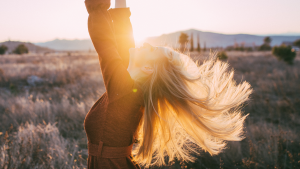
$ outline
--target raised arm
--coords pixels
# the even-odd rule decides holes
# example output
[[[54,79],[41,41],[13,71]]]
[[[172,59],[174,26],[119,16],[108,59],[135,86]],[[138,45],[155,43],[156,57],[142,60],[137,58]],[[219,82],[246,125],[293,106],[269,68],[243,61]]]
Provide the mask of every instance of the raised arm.
[[[115,0],[115,8],[109,10],[109,14],[110,13],[113,20],[114,29],[115,31],[115,35],[117,43],[118,51],[123,61],[123,64],[127,67],[128,67],[129,61],[129,48],[134,48],[135,44],[133,36],[132,26],[129,18],[131,15],[130,9],[126,7],[126,0]]]
[[[119,54],[118,47],[114,31],[114,28],[110,14],[107,10],[109,7],[110,3],[99,3],[97,0],[94,6],[93,4],[94,0],[86,0],[86,6],[89,13],[88,24],[88,28],[91,39],[96,50],[98,54],[101,69],[104,82],[108,96],[111,101],[121,97],[129,92],[131,92],[134,87],[134,82],[131,78],[127,70],[127,66],[124,65],[123,60]]]

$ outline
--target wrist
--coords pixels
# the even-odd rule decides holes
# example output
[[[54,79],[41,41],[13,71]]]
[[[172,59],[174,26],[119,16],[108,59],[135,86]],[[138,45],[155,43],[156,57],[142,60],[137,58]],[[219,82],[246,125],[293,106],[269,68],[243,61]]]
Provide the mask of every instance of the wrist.
[[[126,0],[115,0],[115,8],[126,8]]]

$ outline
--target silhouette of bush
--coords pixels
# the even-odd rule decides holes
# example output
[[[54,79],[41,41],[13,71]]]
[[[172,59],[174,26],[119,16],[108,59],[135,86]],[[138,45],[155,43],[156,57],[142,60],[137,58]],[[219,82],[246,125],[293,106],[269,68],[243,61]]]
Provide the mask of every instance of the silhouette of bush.
[[[250,52],[254,51],[253,47],[249,47],[239,46],[236,47],[232,46],[228,46],[224,49],[227,51],[243,51]]]
[[[289,64],[293,64],[293,60],[294,60],[296,56],[296,52],[291,50],[293,49],[290,47],[292,46],[288,46],[282,45],[281,46],[277,46],[273,47],[272,51],[273,55],[274,55],[279,59],[277,60],[282,60],[287,63]]]
[[[221,60],[225,60],[229,58],[228,57],[225,51],[220,51],[222,52],[218,52],[217,57],[217,58]]]
[[[271,38],[269,37],[265,37],[264,40],[264,44],[259,47],[259,50],[262,51],[267,51],[272,49],[270,45],[271,42]]]
[[[20,44],[20,45],[16,47],[16,49],[12,52],[16,54],[21,54],[28,53],[28,49],[24,44]]]
[[[270,45],[271,41],[271,38],[269,37],[265,37],[264,40],[264,44],[269,45]]]
[[[298,47],[300,47],[300,39],[299,39],[295,41],[294,40],[294,45]]]
[[[7,50],[8,49],[7,46],[3,45],[1,45],[0,48],[0,55],[6,54],[5,53]]]
[[[259,49],[261,51],[267,51],[273,49],[268,45],[264,44],[260,46]]]
[[[254,51],[253,50],[253,48],[251,47],[247,47],[246,46],[245,51],[250,52]]]
[[[18,90],[17,86],[12,83],[11,83],[9,87],[9,88],[11,92],[11,93],[15,94],[19,91]]]

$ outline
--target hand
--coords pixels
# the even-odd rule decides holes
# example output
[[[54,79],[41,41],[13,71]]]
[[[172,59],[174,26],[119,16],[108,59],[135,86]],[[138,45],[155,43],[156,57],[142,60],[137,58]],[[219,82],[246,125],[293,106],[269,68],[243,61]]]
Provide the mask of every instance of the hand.
[[[126,0],[115,0],[115,8],[126,8]]]

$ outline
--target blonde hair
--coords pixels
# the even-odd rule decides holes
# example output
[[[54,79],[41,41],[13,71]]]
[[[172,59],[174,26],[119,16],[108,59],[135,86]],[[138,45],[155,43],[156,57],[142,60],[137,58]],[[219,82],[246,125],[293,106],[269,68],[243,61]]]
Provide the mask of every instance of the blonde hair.
[[[138,130],[138,135],[139,143],[133,152],[135,160],[142,165],[146,166],[155,165],[165,165],[165,157],[168,156],[168,161],[172,161],[175,158],[186,161],[194,161],[193,153],[198,154],[200,149],[209,152],[212,156],[219,153],[226,147],[226,141],[239,141],[243,139],[243,124],[246,117],[241,114],[241,106],[248,98],[252,91],[249,84],[245,81],[237,85],[233,79],[234,71],[227,71],[228,64],[217,59],[211,58],[200,65],[196,63],[188,56],[180,53],[170,48],[162,47],[157,47],[164,54],[163,61],[155,64],[155,70],[143,86],[145,92],[144,95],[145,108],[143,117]]]

